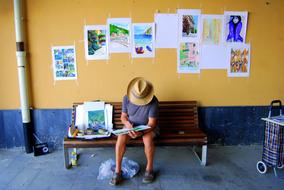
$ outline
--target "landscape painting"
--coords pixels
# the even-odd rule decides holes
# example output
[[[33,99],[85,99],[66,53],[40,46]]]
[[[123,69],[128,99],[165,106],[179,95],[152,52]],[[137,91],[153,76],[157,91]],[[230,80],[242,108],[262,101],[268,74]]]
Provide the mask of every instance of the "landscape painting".
[[[88,128],[91,128],[95,130],[96,132],[99,129],[105,129],[106,127],[105,128],[105,123],[104,110],[96,110],[92,111],[88,111]]]
[[[133,24],[133,29],[132,27],[133,34],[132,39],[133,43],[132,50],[132,57],[154,57],[155,55],[155,47],[154,43],[155,35],[155,25],[152,23],[142,23],[138,24]]]
[[[199,47],[198,43],[194,42],[181,42],[178,49],[178,73],[199,73],[200,71],[200,66],[199,68],[200,60],[200,54]]]
[[[108,59],[108,52],[107,41],[106,30],[106,26],[100,25],[97,25],[93,26],[85,26],[85,51],[86,59],[88,60],[107,59]]]
[[[108,19],[108,23],[109,41],[109,51],[112,53],[117,53],[130,52],[131,44],[131,19],[129,18],[120,18],[122,19],[116,18],[111,18],[113,19]]]

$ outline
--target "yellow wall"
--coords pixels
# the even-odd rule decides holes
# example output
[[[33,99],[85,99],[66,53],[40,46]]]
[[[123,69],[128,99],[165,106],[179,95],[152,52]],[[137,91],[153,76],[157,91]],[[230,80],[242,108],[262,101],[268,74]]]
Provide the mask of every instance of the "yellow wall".
[[[27,0],[27,28],[30,70],[32,106],[36,108],[62,108],[71,107],[72,102],[100,99],[108,101],[120,101],[126,90],[128,82],[135,76],[143,76],[153,82],[157,97],[161,100],[198,100],[202,106],[259,105],[266,105],[273,99],[284,99],[284,85],[283,74],[284,70],[283,51],[284,44],[283,40],[284,32],[283,21],[284,15],[283,10],[284,4],[283,0],[204,0],[197,1],[181,0],[60,0]],[[111,54],[110,61],[92,61],[86,62],[84,56],[83,29],[84,23],[89,25],[98,24],[105,24],[108,17],[131,17],[133,22],[154,22],[154,13],[158,10],[162,13],[175,13],[177,8],[201,8],[203,14],[222,14],[224,10],[241,11],[249,11],[247,42],[251,42],[251,70],[249,78],[228,78],[225,70],[201,70],[201,74],[176,74],[176,49],[157,49],[155,59],[131,59],[128,54]],[[0,109],[11,109],[20,108],[17,70],[15,54],[15,39],[13,15],[13,1],[7,0],[0,0],[0,90]],[[58,81],[54,84],[52,69],[51,46],[64,45],[69,45],[76,44],[77,58],[78,81]]]

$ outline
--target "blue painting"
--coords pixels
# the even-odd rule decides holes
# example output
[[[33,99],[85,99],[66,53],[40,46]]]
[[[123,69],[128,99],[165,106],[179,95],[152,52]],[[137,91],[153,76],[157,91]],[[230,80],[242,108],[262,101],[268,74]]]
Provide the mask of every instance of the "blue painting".
[[[151,22],[150,24],[133,24],[133,48],[132,53],[133,57],[153,57],[154,55],[154,35],[153,37],[154,31],[154,26]]]

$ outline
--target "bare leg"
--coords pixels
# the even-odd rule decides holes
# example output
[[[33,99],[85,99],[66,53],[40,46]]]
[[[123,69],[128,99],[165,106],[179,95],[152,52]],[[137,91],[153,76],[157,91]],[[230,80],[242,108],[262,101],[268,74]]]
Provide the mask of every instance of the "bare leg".
[[[122,159],[126,149],[126,145],[130,138],[128,135],[119,135],[116,143],[116,167],[115,172],[117,173],[121,173],[121,167]]]
[[[148,133],[143,136],[144,148],[145,153],[147,160],[146,172],[147,171],[153,171],[153,162],[155,149],[154,140],[154,134],[155,133],[152,132]]]

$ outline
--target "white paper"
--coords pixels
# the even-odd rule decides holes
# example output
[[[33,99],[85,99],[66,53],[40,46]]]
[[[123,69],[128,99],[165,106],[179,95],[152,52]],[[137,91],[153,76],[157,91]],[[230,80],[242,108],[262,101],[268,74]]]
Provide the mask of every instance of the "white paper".
[[[249,77],[250,73],[250,44],[236,43],[229,43],[227,47],[227,69],[228,77]]]
[[[75,114],[75,126],[77,126],[79,130],[84,130],[85,128],[85,123],[84,112],[85,114],[84,109],[84,105],[82,104],[83,105],[79,105],[76,107]]]
[[[226,49],[226,46],[224,45],[202,45],[201,48],[201,56],[200,65],[200,69],[227,69]]]
[[[155,14],[156,34],[156,48],[177,48],[178,44],[178,18],[177,14]]]
[[[178,34],[179,42],[200,42],[201,30],[201,10],[197,9],[180,9],[177,11],[178,15]]]
[[[180,42],[179,46],[177,50],[177,69],[178,73],[200,73],[200,50],[199,43],[195,42]]]
[[[52,54],[53,70],[54,80],[73,80],[77,79],[77,72],[76,59],[76,55],[75,46],[55,46],[53,47],[52,48]]]
[[[131,52],[131,18],[110,18],[108,19],[107,20],[107,29],[109,44],[108,42],[109,48],[109,52],[112,53],[122,53],[126,52],[127,53]],[[114,27],[114,30],[111,29],[111,26]]]
[[[223,32],[223,24],[224,16],[222,15],[207,15],[205,14],[201,16],[201,32],[202,30],[201,40],[202,44],[211,45],[217,45],[221,44],[222,40]]]
[[[246,39],[247,22],[248,16],[248,12],[241,12],[229,11],[225,11],[224,14],[224,24],[223,41],[228,43],[232,43],[236,42],[241,43],[245,43]]]
[[[114,130],[112,132],[113,134],[118,135],[127,134],[131,131],[137,131],[135,132],[145,130],[150,128],[149,126],[145,125],[140,125],[138,126],[137,126],[131,129],[126,128]]]
[[[132,57],[136,58],[147,57],[155,57],[155,24],[153,23],[134,23],[136,24],[132,24]]]
[[[108,37],[105,25],[89,25],[84,27],[84,34],[85,50],[85,54],[86,60],[93,60],[108,59],[109,55],[108,54]]]
[[[108,131],[112,131],[113,127],[112,118],[113,120],[113,106],[110,104],[105,104],[105,124]]]

